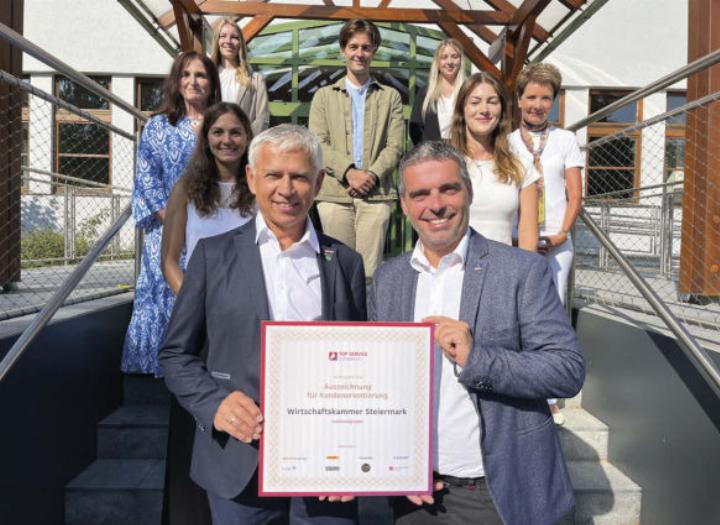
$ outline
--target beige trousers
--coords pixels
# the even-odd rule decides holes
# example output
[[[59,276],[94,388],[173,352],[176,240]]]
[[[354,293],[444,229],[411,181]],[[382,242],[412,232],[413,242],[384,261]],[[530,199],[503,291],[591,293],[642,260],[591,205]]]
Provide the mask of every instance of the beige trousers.
[[[363,260],[366,278],[371,278],[382,260],[386,234],[393,204],[389,201],[369,202],[362,199],[354,198],[352,204],[347,204],[327,202],[318,202],[317,207],[324,233],[340,241],[361,254]]]

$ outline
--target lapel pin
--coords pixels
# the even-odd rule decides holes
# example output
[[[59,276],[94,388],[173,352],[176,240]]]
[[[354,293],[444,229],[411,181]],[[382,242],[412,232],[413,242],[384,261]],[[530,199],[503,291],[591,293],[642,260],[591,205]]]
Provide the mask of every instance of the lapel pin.
[[[323,249],[324,258],[327,262],[331,261],[334,255],[334,250],[326,248]]]

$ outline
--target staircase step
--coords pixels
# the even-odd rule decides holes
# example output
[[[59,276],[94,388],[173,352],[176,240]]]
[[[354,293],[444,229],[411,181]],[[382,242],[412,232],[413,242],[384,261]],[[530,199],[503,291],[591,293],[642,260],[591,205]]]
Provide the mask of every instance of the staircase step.
[[[566,408],[581,408],[582,404],[582,391],[572,398],[558,400],[559,406]]]
[[[578,525],[636,525],[640,523],[641,501],[641,490],[639,486],[619,470],[607,461],[569,461],[567,465],[574,489],[576,498],[576,505],[574,521],[567,521]]]
[[[125,404],[129,404],[136,405],[140,404],[169,405],[170,399],[170,394],[166,387],[163,379],[145,374],[123,374],[123,399]]]
[[[102,459],[94,462],[66,486],[65,503],[65,525],[154,525],[161,523],[165,464],[164,460],[146,459]]]
[[[560,440],[565,457],[567,461],[582,460],[606,460],[608,451],[608,426],[584,410],[575,408],[569,408],[562,411],[566,421],[562,427],[558,427]]]
[[[144,459],[164,459],[166,455],[169,409],[167,405],[124,405],[100,422],[98,428],[98,443],[97,456],[101,459],[121,458]]]

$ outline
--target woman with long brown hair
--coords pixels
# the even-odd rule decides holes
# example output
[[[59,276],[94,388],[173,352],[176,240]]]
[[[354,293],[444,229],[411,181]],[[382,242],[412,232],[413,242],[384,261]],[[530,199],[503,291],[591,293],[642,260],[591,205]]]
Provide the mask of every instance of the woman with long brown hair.
[[[242,30],[232,18],[225,17],[218,20],[214,25],[214,33],[211,48],[211,60],[217,65],[221,82],[222,100],[226,102],[236,102],[250,119],[253,136],[268,128],[269,122],[268,95],[264,78],[259,72],[253,72],[248,61],[248,53]]]
[[[511,128],[508,99],[504,88],[495,78],[484,72],[474,74],[466,80],[459,92],[454,114],[450,138],[451,144],[466,157],[473,187],[473,201],[470,208],[470,226],[487,238],[507,244],[512,243],[514,221],[517,215],[519,247],[531,251],[537,251],[538,231],[538,194],[535,182],[539,176],[531,165],[524,165],[510,149],[508,138]]]
[[[133,312],[125,340],[121,368],[123,372],[162,375],[157,363],[157,353],[164,336],[174,302],[174,295],[167,285],[161,271],[160,248],[168,197],[182,173],[195,145],[196,133],[201,127],[203,110],[220,99],[220,87],[217,71],[213,63],[202,53],[191,51],[182,53],[175,58],[163,88],[164,100],[159,112],[145,124],[137,149],[136,172],[132,197],[133,216],[137,227],[143,230],[144,240],[140,271],[136,285]]]
[[[186,169],[184,177],[176,185],[170,197],[162,243],[162,267],[164,276],[175,294],[180,290],[184,275],[181,263],[182,252],[185,247],[185,262],[189,261],[197,242],[203,238],[223,233],[247,222],[254,215],[254,197],[248,187],[245,175],[245,168],[247,164],[247,148],[253,136],[249,119],[237,104],[222,102],[210,107],[204,114],[203,125],[198,137],[195,151]]]

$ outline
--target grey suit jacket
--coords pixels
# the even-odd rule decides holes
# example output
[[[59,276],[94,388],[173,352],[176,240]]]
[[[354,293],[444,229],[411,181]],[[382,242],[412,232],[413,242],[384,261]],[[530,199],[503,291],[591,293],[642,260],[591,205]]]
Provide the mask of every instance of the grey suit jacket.
[[[473,335],[473,347],[467,363],[457,377],[477,401],[481,422],[481,446],[488,488],[501,518],[508,525],[549,525],[555,523],[574,506],[573,492],[555,428],[545,399],[573,397],[581,388],[584,378],[584,362],[573,330],[555,291],[548,265],[543,257],[488,240],[473,231],[470,238],[461,298],[460,319],[470,325]],[[369,318],[380,321],[413,321],[418,274],[409,264],[411,254],[406,254],[384,263],[376,272],[368,298]]]
[[[260,340],[260,321],[270,319],[259,248],[255,242],[255,220],[225,234],[201,240],[194,251],[171,317],[165,341],[159,353],[159,360],[168,388],[176,395],[179,402],[197,421],[191,470],[191,476],[200,486],[221,497],[231,498],[242,492],[256,470],[258,462],[257,442],[246,444],[213,429],[213,418],[220,404],[233,390],[239,390],[259,404]],[[318,233],[321,251],[318,256],[321,278],[323,320],[341,320],[364,321],[366,317],[364,269],[360,255],[334,239]]]

